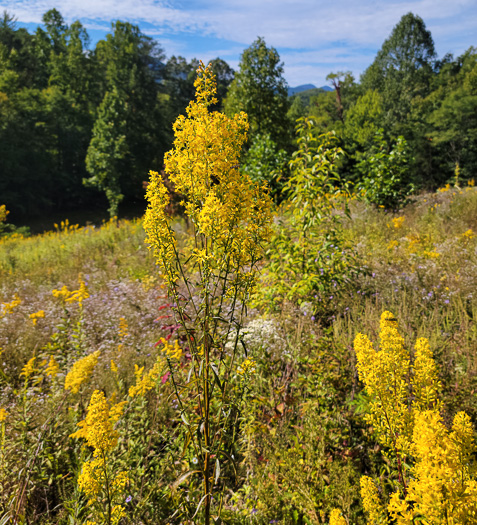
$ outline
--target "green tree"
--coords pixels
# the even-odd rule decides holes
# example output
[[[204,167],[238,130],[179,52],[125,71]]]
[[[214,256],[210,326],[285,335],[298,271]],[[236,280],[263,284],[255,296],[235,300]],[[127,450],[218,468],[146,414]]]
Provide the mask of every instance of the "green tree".
[[[362,172],[362,182],[358,187],[364,194],[365,199],[372,204],[390,209],[396,209],[400,204],[404,203],[406,198],[414,189],[410,182],[409,165],[412,160],[406,140],[401,136],[390,146],[385,140],[382,128],[376,134],[374,138],[375,145],[367,153],[357,167]]]
[[[448,62],[439,73],[438,85],[425,102],[424,106],[431,107],[427,117],[428,127],[428,133],[437,162],[436,168],[447,179],[454,173],[455,165],[459,164],[463,179],[475,178],[475,169],[477,165],[477,49],[472,47],[455,61]]]
[[[272,140],[281,148],[285,148],[289,146],[291,139],[291,125],[287,117],[289,104],[287,83],[283,77],[283,64],[276,49],[267,47],[264,39],[259,37],[252,45],[243,52],[238,72],[230,86],[229,91],[224,103],[225,113],[230,116],[241,111],[248,113],[251,137],[258,134],[269,134]]]
[[[92,176],[84,181],[86,185],[94,186],[105,192],[109,205],[110,217],[117,216],[119,203],[123,198],[121,191],[121,175],[125,172],[123,167],[128,152],[127,147],[127,137],[126,110],[124,102],[114,88],[112,92],[107,92],[100,106],[97,119],[94,125],[92,137],[86,156],[86,168]]]
[[[220,58],[216,58],[209,62],[216,77],[217,87],[217,103],[213,105],[211,109],[221,111],[223,108],[223,102],[227,94],[230,85],[234,79],[235,73],[228,63]]]
[[[195,94],[194,82],[196,77],[196,71],[199,66],[199,61],[195,58],[188,62],[183,56],[172,56],[166,63],[164,73],[164,88],[168,98],[168,121],[172,124],[179,114],[185,114],[185,110],[190,101],[194,98]]]
[[[403,122],[412,128],[412,124],[409,120],[412,100],[417,96],[424,97],[429,93],[436,55],[433,40],[422,19],[412,13],[404,15],[383,44],[374,61],[363,74],[361,78],[362,87],[366,90],[377,90],[383,97],[384,108],[386,115],[387,127],[396,130],[396,134],[403,131]]]
[[[164,57],[162,50],[155,41],[141,32],[137,26],[118,21],[111,26],[113,30],[105,39],[98,42],[95,52],[100,76],[102,80],[100,88],[103,94],[102,112],[98,111],[96,118],[100,120],[95,129],[101,129],[106,115],[104,105],[106,96],[115,98],[115,111],[111,110],[111,116],[107,116],[105,122],[109,123],[118,120],[125,125],[116,133],[124,139],[124,143],[112,154],[115,159],[121,158],[121,162],[116,162],[117,174],[114,179],[121,187],[120,191],[114,188],[113,194],[123,194],[131,199],[143,199],[143,180],[150,167],[160,169],[162,162],[162,156],[167,147],[167,135],[165,129],[165,120],[159,92],[160,82],[163,73],[160,65]]]
[[[279,201],[289,171],[287,166],[289,159],[286,151],[278,148],[277,144],[271,139],[270,134],[262,135],[258,134],[252,139],[250,147],[243,157],[242,161],[243,163],[241,170],[250,177],[253,182],[262,184],[266,182],[275,200]]]

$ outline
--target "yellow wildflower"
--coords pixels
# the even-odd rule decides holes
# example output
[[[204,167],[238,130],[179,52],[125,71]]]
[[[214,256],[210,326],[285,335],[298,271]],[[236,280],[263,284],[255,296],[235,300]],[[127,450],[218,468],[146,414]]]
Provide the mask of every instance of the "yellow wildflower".
[[[425,523],[437,525],[447,523],[464,524],[477,522],[477,480],[473,479],[474,471],[473,458],[476,451],[473,428],[469,416],[462,411],[456,415],[450,433],[446,428],[439,413],[440,405],[438,394],[441,387],[431,349],[427,340],[423,338],[417,340],[412,375],[410,371],[409,358],[404,351],[402,339],[397,330],[397,322],[390,312],[384,312],[381,321],[381,349],[376,353],[368,337],[358,334],[355,343],[359,374],[371,399],[371,413],[365,418],[374,425],[380,441],[388,448],[387,454],[396,454],[401,489],[391,495],[386,511],[379,498],[376,487],[370,478],[364,477],[360,480],[363,504],[372,524],[388,523],[390,518],[397,525],[412,525],[416,517]]]
[[[88,498],[89,505],[95,505],[100,494],[106,491],[111,519],[111,523],[117,524],[124,514],[122,506],[114,503],[119,499],[128,481],[128,475],[124,471],[117,473],[112,472],[110,454],[117,445],[119,434],[114,426],[123,412],[125,402],[118,403],[110,406],[103,392],[95,390],[91,397],[85,420],[79,423],[80,429],[70,436],[74,438],[84,438],[89,446],[93,448],[93,458],[84,464],[78,479],[78,487]],[[100,509],[98,513],[100,520],[104,518],[104,513]]]
[[[443,187],[440,188],[436,191],[439,193],[444,193],[450,191],[451,188],[449,183],[448,183]]]
[[[70,291],[66,285],[61,288],[61,290],[56,289],[52,290],[52,295],[56,298],[61,299],[59,300],[65,301],[69,299],[73,293]]]
[[[439,258],[441,254],[437,252],[428,250],[426,250],[423,252],[423,256],[426,258],[433,259],[433,258],[435,259]]]
[[[29,315],[29,318],[32,319],[33,325],[37,325],[36,324],[39,318],[44,318],[45,316],[45,312],[42,310],[38,311]]]
[[[189,104],[186,116],[179,116],[174,125],[174,148],[164,156],[165,171],[175,186],[176,191],[184,196],[185,213],[203,241],[197,249],[186,255],[190,264],[214,269],[218,274],[240,269],[251,261],[256,261],[262,251],[262,240],[268,237],[270,232],[272,201],[264,189],[252,183],[249,178],[239,170],[239,159],[248,127],[247,117],[243,112],[231,119],[221,113],[209,111],[209,106],[215,103],[216,86],[215,79],[210,67],[205,68],[201,62],[195,83],[197,99]],[[175,261],[177,254],[175,234],[169,224],[165,209],[169,201],[169,195],[160,175],[151,171],[147,194],[149,204],[143,221],[149,243],[169,285],[173,285],[179,277],[178,267]],[[207,255],[204,249],[207,245]]]
[[[15,308],[19,306],[22,302],[18,295],[19,294],[15,294],[13,300],[9,303],[0,303],[0,316],[4,316],[8,314],[11,314]]]
[[[58,364],[53,356],[50,356],[50,359],[47,367],[45,371],[46,375],[55,378],[59,371],[59,364]]]
[[[405,217],[403,216],[399,217],[397,217],[392,219],[392,222],[394,229],[400,229],[403,225],[405,221]],[[389,224],[388,226],[390,226]]]
[[[75,362],[71,369],[66,376],[65,381],[65,390],[70,390],[74,394],[78,393],[81,386],[84,382],[88,381],[97,363],[100,351],[97,351],[84,357]]]
[[[380,441],[386,446],[395,447],[399,450],[408,450],[410,437],[409,418],[407,399],[408,389],[405,379],[408,375],[410,364],[409,356],[404,348],[404,341],[398,331],[397,321],[391,312],[386,311],[381,315],[380,350],[376,352],[366,335],[358,334],[355,339],[354,346],[358,362],[357,367],[360,379],[365,383],[366,392],[372,397],[371,406],[371,413],[366,415],[366,420],[373,425]]]
[[[8,415],[8,413],[4,408],[0,408],[0,422],[4,422],[6,419]]]
[[[34,355],[27,363],[23,368],[20,377],[23,376],[25,377],[25,380],[28,380],[31,375],[36,371],[35,364],[36,357]]]
[[[378,491],[372,479],[367,476],[362,476],[360,480],[361,491],[361,495],[365,512],[368,514],[370,525],[387,524],[388,522],[385,513],[385,511],[379,497]]]
[[[144,367],[139,368],[135,363],[136,386],[130,386],[129,393],[129,397],[134,397],[138,395],[144,395],[150,390],[155,387],[160,374],[164,367],[164,363],[160,357],[156,362],[149,372],[143,376]]]
[[[256,362],[250,358],[246,358],[243,362],[238,368],[237,372],[241,375],[250,375],[255,373],[256,369]]]
[[[441,387],[441,383],[438,379],[437,369],[428,340],[424,338],[421,338],[416,341],[415,348],[414,373],[411,382],[413,386],[415,398],[412,407],[418,410],[440,409],[440,403],[438,400],[438,394]]]
[[[347,525],[346,521],[342,515],[340,510],[338,509],[333,509],[331,512],[330,516],[329,525]]]
[[[111,369],[113,372],[113,373],[117,374],[118,372],[118,368],[116,364],[112,359],[111,362]]]
[[[164,339],[166,338],[161,338],[160,341],[164,346],[162,350],[162,352],[166,354],[167,357],[175,359],[180,359],[182,356],[183,350],[179,347],[179,343],[177,339],[175,340],[174,345],[171,345],[168,340]]]
[[[87,286],[81,275],[79,277],[79,289],[72,292],[70,296],[66,300],[66,302],[70,302],[77,301],[80,306],[82,305],[83,300],[89,297],[89,294]]]
[[[125,402],[121,402],[110,407],[103,392],[96,390],[92,394],[88,409],[86,419],[77,424],[81,428],[69,437],[84,438],[87,442],[87,444],[95,449],[94,453],[95,457],[99,456],[103,453],[113,450],[117,444],[118,432],[114,429],[114,425],[118,420],[122,414]]]
[[[127,318],[121,317],[119,321],[119,336],[122,341],[128,334],[128,323],[126,319]]]
[[[7,217],[10,212],[7,210],[5,205],[0,205],[0,222],[5,222]]]

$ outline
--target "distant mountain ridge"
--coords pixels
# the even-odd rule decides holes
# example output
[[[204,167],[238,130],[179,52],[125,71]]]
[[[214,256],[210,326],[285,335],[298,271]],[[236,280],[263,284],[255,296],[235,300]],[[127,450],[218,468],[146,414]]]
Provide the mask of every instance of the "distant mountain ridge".
[[[319,88],[312,84],[305,84],[295,87],[289,87],[288,90],[288,96],[292,96],[296,94],[300,93],[304,91],[314,90],[323,91],[332,91],[334,90],[330,86],[326,86],[326,85]]]

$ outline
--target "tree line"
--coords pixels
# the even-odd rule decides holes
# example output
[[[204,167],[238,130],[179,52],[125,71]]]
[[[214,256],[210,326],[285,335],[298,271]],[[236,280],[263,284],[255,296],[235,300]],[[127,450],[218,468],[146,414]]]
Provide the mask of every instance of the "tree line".
[[[193,97],[198,60],[173,56],[167,60],[159,44],[130,23],[115,21],[106,37],[91,48],[87,30],[77,21],[68,26],[55,8],[43,16],[43,27],[30,34],[6,11],[0,21],[0,200],[12,213],[12,218],[25,218],[63,210],[108,206],[111,216],[117,213],[120,202],[144,202],[144,182],[150,169],[161,171],[164,153],[173,145],[172,124]],[[334,132],[345,154],[340,165],[340,177],[367,191],[373,203],[393,207],[418,187],[432,188],[454,178],[472,179],[477,162],[477,50],[472,47],[461,56],[437,58],[432,37],[421,18],[410,13],[401,18],[367,70],[356,80],[350,72],[333,72],[327,77],[335,91],[290,97],[279,54],[260,37],[242,54],[238,72],[218,57],[211,62],[218,81],[218,101],[214,107],[230,115],[243,110],[249,115],[250,134],[242,159],[244,167],[255,180],[267,180],[277,201],[289,176],[288,162],[297,145],[294,129],[298,118],[311,119],[315,134]]]

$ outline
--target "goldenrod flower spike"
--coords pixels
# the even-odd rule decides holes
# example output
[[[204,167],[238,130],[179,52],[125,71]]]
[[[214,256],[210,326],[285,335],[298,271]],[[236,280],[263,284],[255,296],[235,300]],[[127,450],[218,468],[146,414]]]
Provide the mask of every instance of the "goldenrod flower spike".
[[[25,377],[25,381],[27,381],[31,375],[35,372],[36,372],[35,363],[36,358],[34,355],[27,363],[23,368],[20,377],[24,376]]]
[[[7,419],[8,413],[4,408],[0,408],[0,423],[5,421]]]
[[[100,354],[99,350],[78,360],[72,367],[66,376],[65,381],[65,390],[70,390],[74,394],[78,393],[82,384],[89,380],[96,365]]]
[[[50,359],[47,367],[45,371],[46,375],[55,378],[59,371],[59,365],[56,361],[53,356],[50,356]]]
[[[386,507],[381,503],[376,487],[371,479],[365,476],[361,478],[361,492],[364,508],[372,524],[388,523],[390,518],[395,525],[414,525],[417,518],[424,523],[436,525],[477,523],[477,481],[473,477],[475,472],[474,457],[476,450],[470,417],[462,411],[455,416],[451,432],[447,429],[440,414],[441,404],[438,397],[441,385],[438,379],[437,368],[427,339],[418,339],[415,345],[415,354],[412,372],[408,353],[404,351],[403,341],[397,329],[397,321],[390,312],[384,312],[381,319],[380,350],[376,352],[367,337],[360,334],[355,338],[355,348],[358,360],[358,372],[371,398],[370,413],[365,417],[373,426],[381,443],[388,449],[384,453],[396,456],[400,488],[392,494]]]
[[[100,495],[106,491],[110,518],[107,522],[111,525],[116,525],[125,514],[123,507],[115,503],[119,500],[128,481],[128,476],[126,472],[113,473],[110,460],[110,454],[116,447],[119,435],[118,431],[113,427],[123,413],[125,402],[110,405],[101,391],[95,390],[92,395],[88,408],[86,419],[78,424],[80,429],[69,437],[84,438],[89,446],[93,448],[93,459],[84,464],[78,480],[78,487],[88,498],[89,505],[95,505]],[[104,516],[100,509],[98,513],[100,518]]]
[[[331,511],[329,525],[348,525],[345,519],[342,515],[339,509],[334,509]]]
[[[388,523],[388,520],[386,516],[385,510],[380,500],[377,488],[372,479],[366,476],[360,478],[361,494],[364,509],[368,516],[370,525],[383,525]]]
[[[221,265],[237,269],[257,259],[262,250],[261,241],[270,234],[272,202],[265,190],[253,184],[248,177],[239,171],[239,159],[248,128],[247,117],[243,112],[232,119],[218,112],[210,112],[208,108],[215,99],[215,80],[210,67],[205,68],[201,62],[196,83],[196,101],[192,101],[187,108],[187,116],[179,116],[174,125],[175,138],[174,148],[165,155],[165,170],[178,193],[184,195],[185,212],[203,240],[203,244],[193,249],[191,263],[220,270]],[[170,197],[160,175],[152,171],[146,195],[149,204],[143,221],[149,243],[169,285],[173,285],[179,277],[179,270],[176,259],[176,239],[165,212]]]

